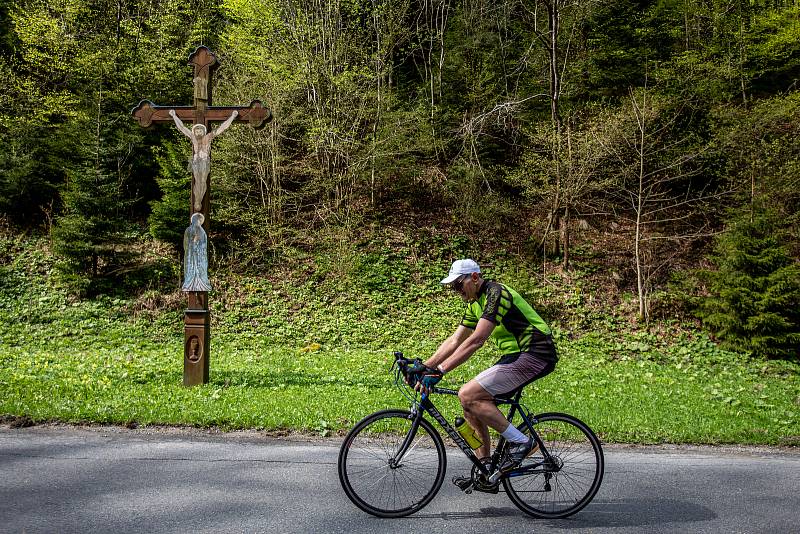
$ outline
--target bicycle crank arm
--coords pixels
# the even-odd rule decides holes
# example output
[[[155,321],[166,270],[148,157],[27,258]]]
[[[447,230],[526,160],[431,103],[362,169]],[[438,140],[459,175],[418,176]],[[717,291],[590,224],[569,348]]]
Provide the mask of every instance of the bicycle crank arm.
[[[452,479],[452,483],[461,489],[465,494],[471,494],[473,490],[473,482],[471,478],[463,477],[455,477],[455,475]]]

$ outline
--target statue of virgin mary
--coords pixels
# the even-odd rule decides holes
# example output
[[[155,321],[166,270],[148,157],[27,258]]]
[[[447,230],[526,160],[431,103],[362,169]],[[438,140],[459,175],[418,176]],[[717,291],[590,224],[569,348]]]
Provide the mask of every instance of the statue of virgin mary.
[[[191,217],[191,224],[184,232],[184,282],[182,286],[182,292],[197,292],[208,291],[212,290],[208,277],[207,234],[203,228],[204,216],[200,213],[194,213]]]

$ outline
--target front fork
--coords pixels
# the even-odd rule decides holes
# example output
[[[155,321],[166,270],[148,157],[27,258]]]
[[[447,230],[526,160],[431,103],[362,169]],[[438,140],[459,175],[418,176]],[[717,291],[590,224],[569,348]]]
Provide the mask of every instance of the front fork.
[[[416,404],[411,407],[411,413],[409,418],[412,419],[412,426],[400,447],[394,456],[389,459],[389,468],[394,469],[398,468],[402,465],[402,461],[409,449],[417,433],[423,414],[422,410],[419,409],[419,405]]]

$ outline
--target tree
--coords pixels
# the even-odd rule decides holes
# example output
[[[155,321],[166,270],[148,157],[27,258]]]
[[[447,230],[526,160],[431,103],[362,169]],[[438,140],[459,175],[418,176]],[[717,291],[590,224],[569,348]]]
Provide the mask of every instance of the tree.
[[[580,82],[575,89],[583,100],[596,101],[604,97],[612,99],[624,98],[631,86],[638,87],[644,85],[648,67],[656,63],[670,62],[676,48],[676,30],[682,17],[675,13],[675,6],[670,6],[670,2],[654,2],[650,0],[605,0],[596,3],[581,26],[581,33],[585,42],[585,52],[576,59],[580,62]]]
[[[800,265],[792,259],[782,242],[785,234],[777,220],[777,212],[760,209],[754,217],[748,209],[732,221],[727,231],[718,237],[712,262],[717,270],[702,272],[708,284],[709,296],[701,300],[697,313],[704,323],[727,347],[769,357],[800,358]]]
[[[633,261],[636,274],[639,319],[646,321],[649,317],[649,298],[656,275],[669,264],[670,250],[659,245],[689,240],[706,235],[710,231],[707,208],[710,200],[724,194],[725,190],[709,176],[704,174],[703,156],[706,151],[705,142],[692,128],[693,115],[689,101],[676,102],[654,92],[651,88],[646,87],[639,89],[630,89],[629,96],[620,108],[604,119],[605,128],[596,132],[597,140],[609,157],[609,163],[620,178],[619,187],[610,192],[616,203],[619,217],[632,226]]]
[[[65,271],[73,273],[85,273],[96,278],[127,260],[124,247],[129,241],[130,222],[124,217],[127,204],[121,194],[121,184],[118,178],[99,165],[85,164],[68,172],[68,183],[63,195],[64,213],[57,221],[52,230],[53,250],[66,260]]]
[[[565,76],[576,47],[576,33],[591,11],[593,2],[589,0],[536,0],[527,15],[532,18],[532,32],[535,37],[535,41],[544,52],[547,58],[548,84],[548,95],[550,106],[550,120],[551,132],[550,155],[552,162],[552,185],[547,189],[552,192],[547,200],[550,205],[546,228],[543,233],[540,246],[544,248],[552,227],[559,232],[555,248],[556,255],[563,250],[562,263],[565,270],[569,265],[569,248],[570,230],[569,221],[573,207],[566,203],[563,196],[564,189],[565,171],[561,157],[567,152],[562,107],[562,95],[565,83]],[[539,13],[540,6],[545,13]]]
[[[747,33],[743,35],[743,47],[746,51],[744,66],[752,80],[753,91],[762,95],[779,94],[796,89],[800,76],[800,25],[796,22],[800,16],[800,5],[793,1],[776,1],[773,8],[764,10],[759,16],[753,17]]]
[[[151,201],[151,213],[148,218],[149,231],[152,236],[168,243],[181,255],[183,251],[183,235],[185,227],[189,225],[189,204],[191,175],[187,168],[187,155],[174,141],[165,141],[162,146],[154,150],[156,160],[160,170],[156,180],[162,194],[160,200]]]
[[[754,213],[757,199],[769,196],[771,200],[771,208],[777,211],[784,220],[793,224],[795,238],[789,245],[800,248],[800,239],[797,232],[800,227],[800,166],[797,161],[800,156],[800,93],[796,92],[789,95],[760,100],[747,109],[720,109],[717,136],[718,150],[724,154],[725,172],[739,194],[738,203],[750,205]]]
[[[375,205],[381,184],[389,181],[382,171],[392,166],[392,158],[402,154],[392,151],[393,135],[405,119],[394,114],[393,59],[408,39],[408,2],[345,0],[326,3],[291,0],[262,0],[258,2],[226,2],[226,15],[232,20],[223,37],[227,62],[220,78],[220,97],[240,98],[255,91],[267,99],[276,117],[264,132],[234,132],[218,146],[217,190],[235,206],[248,205],[249,214],[226,208],[231,223],[255,229],[282,223],[285,216],[307,209],[315,212],[313,217],[298,217],[292,223],[313,224],[348,223],[359,210],[354,209],[366,197],[369,205]]]
[[[73,166],[76,161],[74,148],[78,134],[70,126],[70,122],[75,116],[76,98],[62,93],[45,95],[38,85],[20,75],[0,56],[0,211],[15,223],[26,226],[35,226],[60,209],[58,192],[65,179],[64,169]],[[52,111],[63,108],[63,112]]]
[[[522,158],[521,164],[509,174],[510,180],[522,186],[525,196],[533,202],[543,202],[550,207],[550,199],[558,197],[563,208],[562,245],[562,266],[567,269],[570,261],[570,228],[572,218],[585,214],[595,214],[607,212],[606,192],[614,189],[618,184],[617,177],[605,170],[606,160],[605,148],[600,139],[604,133],[604,115],[592,116],[592,110],[571,114],[564,121],[563,143],[558,153],[553,154],[551,124],[541,123],[528,135],[529,145]],[[557,184],[553,178],[558,172],[561,177]]]

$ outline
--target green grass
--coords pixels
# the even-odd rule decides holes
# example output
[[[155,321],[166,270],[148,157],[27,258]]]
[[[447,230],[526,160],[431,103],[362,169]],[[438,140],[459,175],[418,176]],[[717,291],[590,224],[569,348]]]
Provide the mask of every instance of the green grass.
[[[375,287],[341,288],[341,280],[328,275],[320,262],[310,279],[281,282],[279,278],[228,278],[217,282],[214,303],[210,384],[191,388],[182,387],[182,317],[179,309],[146,310],[141,300],[107,297],[91,301],[75,300],[53,280],[51,262],[41,242],[5,241],[6,259],[0,269],[0,415],[26,416],[35,421],[159,424],[304,431],[327,435],[338,434],[375,409],[408,406],[388,375],[392,350],[404,350],[408,356],[428,356],[456,324],[460,303],[412,269],[404,285],[372,276]],[[526,402],[533,411],[566,411],[585,421],[608,442],[730,443],[800,445],[800,366],[796,363],[762,360],[720,350],[699,333],[670,329],[670,335],[599,328],[567,336],[568,324],[555,329],[561,361],[555,373],[530,387]],[[497,355],[487,347],[446,379],[454,387],[492,363]],[[440,408],[451,420],[459,413],[456,398],[443,397]]]

